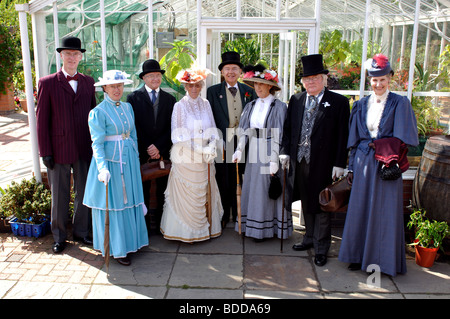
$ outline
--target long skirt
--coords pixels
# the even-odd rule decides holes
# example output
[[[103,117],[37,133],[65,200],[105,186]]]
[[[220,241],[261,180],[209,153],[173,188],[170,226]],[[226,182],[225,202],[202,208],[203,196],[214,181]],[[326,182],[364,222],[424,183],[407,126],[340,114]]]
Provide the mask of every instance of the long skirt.
[[[190,148],[180,145],[174,144],[171,153],[172,166],[165,194],[165,202],[160,229],[165,239],[192,243],[217,237],[221,235],[221,221],[223,213],[218,187],[216,182],[214,164],[210,164],[210,171],[209,171],[211,191],[211,202],[207,204],[211,206],[212,213],[211,226],[208,221],[206,207],[207,201],[208,173],[208,164],[201,160],[192,161]]]
[[[381,272],[394,277],[399,273],[403,274],[407,272],[406,265],[404,232],[403,209],[403,185],[402,178],[393,181],[381,179],[378,172],[378,163],[374,158],[373,150],[367,155],[358,149],[355,156],[354,175],[352,188],[339,255],[339,260],[343,262],[363,264],[361,269],[365,270],[371,265],[378,265]]]
[[[269,159],[266,154],[270,154],[270,144],[261,138],[251,137],[249,144],[249,150],[243,180],[241,203],[241,212],[242,216],[241,223],[241,229],[247,237],[251,237],[256,239],[271,238],[275,236],[281,239],[282,233],[282,203],[283,199],[281,195],[275,200],[268,197],[268,193],[270,184]],[[293,227],[291,213],[285,209],[283,227],[283,238],[285,239],[292,235]],[[280,169],[277,173],[282,185],[284,177]],[[264,147],[267,146],[267,150],[259,150],[258,147]],[[238,223],[236,223],[235,230],[238,231]],[[264,156],[263,160],[260,159]]]
[[[141,248],[149,244],[148,234],[144,217],[143,205],[132,208],[125,209],[121,211],[109,211],[110,227],[110,255],[116,258],[121,258],[126,257],[128,253],[137,251]],[[105,255],[104,246],[105,224],[105,210],[92,209],[93,237],[93,245],[94,249],[99,250]]]

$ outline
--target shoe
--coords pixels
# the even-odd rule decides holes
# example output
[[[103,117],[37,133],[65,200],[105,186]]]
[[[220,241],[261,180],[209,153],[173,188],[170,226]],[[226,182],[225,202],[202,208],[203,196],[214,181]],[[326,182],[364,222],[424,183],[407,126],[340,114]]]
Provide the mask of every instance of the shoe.
[[[55,242],[52,246],[52,251],[57,254],[57,253],[61,253],[65,248],[65,242]]]
[[[294,244],[292,247],[293,250],[299,251],[303,251],[307,250],[311,248],[313,248],[313,244],[306,244],[300,243],[298,244]]]
[[[352,271],[361,270],[361,263],[351,263],[348,267],[349,270]]]
[[[126,257],[120,258],[116,258],[116,261],[120,264],[126,266],[130,266],[131,264],[131,262],[128,256]]]
[[[253,241],[256,243],[260,243],[265,241],[265,238],[253,238]]]
[[[93,241],[90,237],[86,236],[87,237],[79,237],[75,236],[72,238],[76,241],[83,243],[83,244],[92,246],[93,245]]]
[[[314,261],[315,265],[320,266],[324,266],[327,262],[327,256],[322,254],[317,254],[315,257]]]

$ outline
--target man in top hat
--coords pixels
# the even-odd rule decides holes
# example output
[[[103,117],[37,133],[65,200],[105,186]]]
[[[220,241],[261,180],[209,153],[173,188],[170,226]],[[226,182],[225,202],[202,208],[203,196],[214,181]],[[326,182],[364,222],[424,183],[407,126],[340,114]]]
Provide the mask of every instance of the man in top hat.
[[[221,158],[217,159],[216,168],[216,178],[218,185],[224,210],[222,224],[223,228],[230,219],[230,208],[232,211],[232,215],[234,222],[236,220],[237,210],[236,201],[236,189],[237,183],[236,170],[236,166],[232,161],[232,156],[237,145],[237,141],[235,129],[238,128],[241,114],[246,104],[258,97],[253,88],[244,83],[238,82],[243,66],[241,62],[239,53],[230,51],[222,54],[222,62],[218,67],[225,81],[212,86],[207,89],[207,98],[210,103],[216,124],[223,134],[224,146],[223,163]],[[242,174],[246,164],[239,164],[240,181],[242,184]]]
[[[176,101],[175,97],[161,89],[162,75],[166,72],[160,68],[160,64],[156,60],[150,59],[143,63],[142,71],[138,76],[144,81],[144,85],[127,96],[127,101],[132,105],[135,115],[135,127],[136,125],[140,163],[143,164],[148,161],[164,159],[169,159],[169,152],[172,145],[171,136],[171,118],[174,105]],[[159,229],[159,222],[162,214],[164,201],[164,192],[167,186],[168,176],[164,176],[156,179],[156,189],[157,207],[155,217],[156,217],[157,229]],[[145,181],[143,187],[145,204],[149,207],[151,181]]]
[[[89,235],[91,226],[90,213],[89,209],[82,204],[87,175],[92,155],[91,141],[88,124],[88,117],[90,110],[96,106],[94,79],[90,77],[77,72],[78,65],[82,58],[82,54],[86,50],[81,48],[80,38],[68,37],[62,40],[62,46],[55,50],[60,54],[63,65],[61,70],[56,73],[40,78],[38,86],[37,115],[37,130],[39,149],[40,154],[47,169],[52,198],[51,217],[51,227],[55,243],[52,248],[54,253],[59,253],[63,251],[66,245],[67,233],[66,227],[68,219],[71,183],[71,172],[73,172],[73,185],[75,193],[73,224],[72,230],[74,239],[87,244],[92,244],[92,240]]]
[[[336,178],[343,175],[347,160],[347,150],[348,126],[350,109],[348,99],[341,95],[330,91],[325,87],[327,78],[328,70],[324,69],[322,55],[314,54],[301,57],[304,72],[301,81],[307,91],[291,96],[289,103],[283,133],[282,143],[280,151],[280,160],[283,169],[289,167],[288,189],[286,202],[286,206],[289,210],[293,201],[301,200],[303,214],[305,219],[306,233],[302,242],[293,246],[294,250],[306,250],[313,247],[315,251],[315,264],[319,266],[325,265],[327,261],[327,255],[331,242],[331,225],[330,214],[321,210],[319,204],[319,193]]]

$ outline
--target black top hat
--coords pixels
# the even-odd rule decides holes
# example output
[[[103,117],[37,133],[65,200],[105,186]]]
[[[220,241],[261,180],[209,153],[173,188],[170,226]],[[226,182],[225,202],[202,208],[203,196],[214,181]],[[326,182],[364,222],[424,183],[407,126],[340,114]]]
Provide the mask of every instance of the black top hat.
[[[61,47],[57,48],[56,50],[57,52],[61,52],[63,50],[78,50],[82,52],[85,52],[86,50],[82,48],[81,47],[81,41],[79,38],[75,37],[67,37],[62,40],[62,42]]]
[[[224,66],[228,64],[234,64],[238,65],[241,69],[243,68],[243,64],[240,61],[240,55],[238,52],[230,51],[228,52],[224,52],[222,55],[222,62],[218,67],[219,70],[221,71]]]
[[[150,60],[145,61],[142,66],[143,70],[139,75],[140,78],[142,79],[145,74],[153,72],[159,72],[162,74],[166,73],[165,72],[165,70],[161,70],[160,65],[157,60],[152,59],[148,59]]]
[[[321,54],[313,54],[311,55],[303,56],[301,57],[303,68],[303,74],[300,76],[305,77],[320,74],[328,74],[329,72],[328,70],[324,69],[323,62],[323,58]]]

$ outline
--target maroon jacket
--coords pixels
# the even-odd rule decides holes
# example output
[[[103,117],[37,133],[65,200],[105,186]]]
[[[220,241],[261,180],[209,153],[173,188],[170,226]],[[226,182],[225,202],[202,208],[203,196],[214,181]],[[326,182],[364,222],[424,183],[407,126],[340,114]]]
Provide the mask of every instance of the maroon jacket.
[[[65,77],[62,71],[44,77],[39,80],[37,107],[37,131],[39,150],[41,157],[52,155],[56,164],[71,164],[76,162],[79,158],[89,162],[92,156],[91,139],[88,124],[88,117],[90,110],[96,106],[94,82],[93,78],[79,73],[77,92],[76,95]]]

